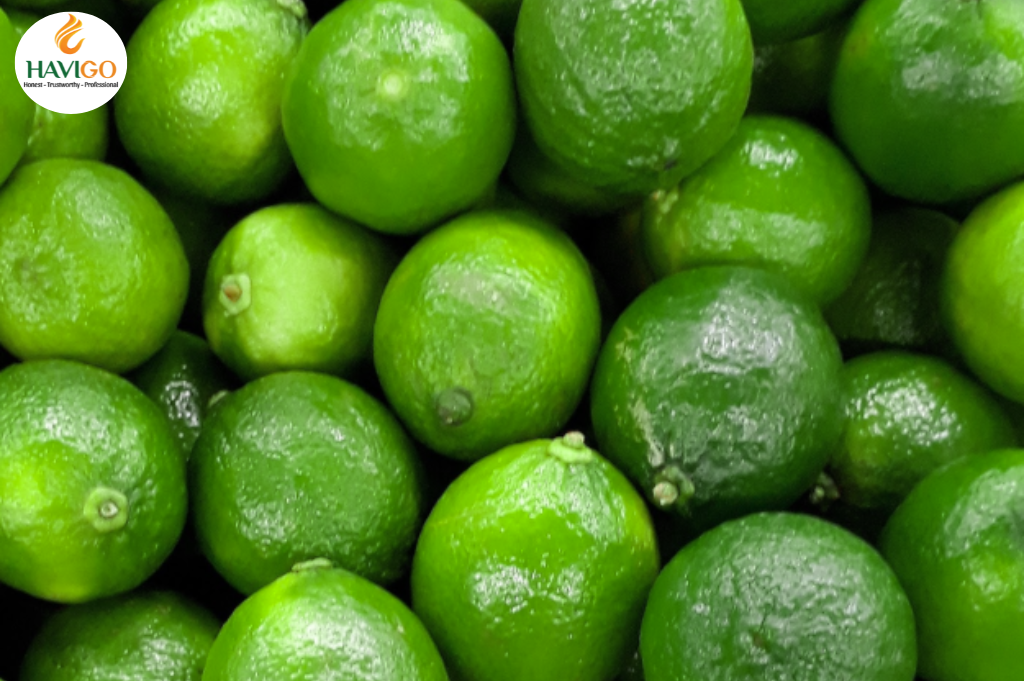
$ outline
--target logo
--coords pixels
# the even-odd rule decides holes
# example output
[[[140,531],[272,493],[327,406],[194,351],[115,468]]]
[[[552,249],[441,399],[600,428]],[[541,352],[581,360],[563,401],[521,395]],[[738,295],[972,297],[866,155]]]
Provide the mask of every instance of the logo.
[[[77,19],[73,14],[69,14],[69,20],[56,34],[54,40],[58,47],[64,54],[71,55],[77,53],[81,47],[84,38],[80,40],[74,47],[70,47],[69,42],[77,33],[81,31],[83,25],[80,19]]]
[[[50,15],[38,21],[26,31],[18,45],[15,57],[15,70],[21,87],[31,99],[44,108],[58,113],[69,114],[83,113],[100,107],[116,95],[127,74],[127,57],[123,41],[107,23],[95,16],[79,12]]]

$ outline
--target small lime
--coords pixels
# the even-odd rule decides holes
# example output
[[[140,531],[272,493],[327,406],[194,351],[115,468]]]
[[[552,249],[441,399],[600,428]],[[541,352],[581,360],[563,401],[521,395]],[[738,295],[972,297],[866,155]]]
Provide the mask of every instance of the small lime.
[[[35,105],[21,89],[15,69],[9,67],[14,61],[18,38],[6,14],[0,8],[0,63],[8,64],[7,68],[0,69],[0,131],[4,131],[0,137],[0,186],[4,183],[26,150],[32,126]]]

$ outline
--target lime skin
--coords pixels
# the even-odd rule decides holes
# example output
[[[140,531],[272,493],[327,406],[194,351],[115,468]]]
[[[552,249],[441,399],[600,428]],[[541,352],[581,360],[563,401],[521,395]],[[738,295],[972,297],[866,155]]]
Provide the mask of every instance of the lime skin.
[[[21,90],[15,70],[11,68],[4,68],[0,74],[0,130],[4,131],[0,139],[0,186],[6,180],[26,150],[32,126],[35,103]],[[0,8],[0,61],[9,65],[13,62],[18,42],[15,32],[7,15]]]
[[[934,472],[914,489],[885,526],[880,542],[881,551],[901,581],[913,607],[918,622],[919,674],[929,681],[1016,681],[1024,667],[1024,650],[1019,642],[1024,626],[1024,450],[999,450],[980,456],[962,458]]]

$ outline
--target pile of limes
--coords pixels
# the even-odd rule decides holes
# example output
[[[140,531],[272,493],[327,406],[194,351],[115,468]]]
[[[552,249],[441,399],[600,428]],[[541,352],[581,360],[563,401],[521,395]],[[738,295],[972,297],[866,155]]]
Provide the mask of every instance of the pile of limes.
[[[12,627],[0,643],[0,677],[40,681],[1024,681],[1024,448],[1024,299],[1024,1],[1004,0],[210,0],[0,0],[0,542],[0,605]],[[108,21],[125,40],[130,69],[110,105],[72,116],[33,104],[11,67],[19,39],[39,18],[57,13]]]

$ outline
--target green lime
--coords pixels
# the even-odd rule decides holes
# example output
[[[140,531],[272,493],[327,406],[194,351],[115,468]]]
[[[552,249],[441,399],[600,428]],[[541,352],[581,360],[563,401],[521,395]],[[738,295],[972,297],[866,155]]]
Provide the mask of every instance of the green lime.
[[[633,479],[656,506],[676,514],[684,531],[699,531],[751,511],[783,509],[809,489],[826,463],[841,431],[840,378],[842,366],[838,346],[817,309],[775,274],[747,268],[719,267],[685,271],[663,280],[640,295],[616,322],[600,354],[591,388],[591,414],[600,450]]]
[[[179,195],[158,186],[150,188],[153,194],[170,217],[180,237],[190,269],[189,292],[178,327],[199,333],[203,330],[202,296],[209,262],[216,248],[227,231],[238,218],[230,211],[211,203]]]
[[[637,2],[611,3],[600,0],[524,0],[515,34],[515,71],[523,114],[539,149],[578,182],[612,194],[641,196],[655,189],[671,186],[707,161],[732,135],[745,109],[749,95],[753,53],[749,30],[739,0],[684,0],[656,3]]]
[[[295,566],[294,572],[282,577],[249,598],[228,619],[212,648],[203,677],[204,681],[248,681],[269,678],[300,681],[447,681],[444,665],[433,642],[416,616],[400,601],[376,585],[343,570],[329,568],[329,562],[317,560]]]
[[[97,162],[67,159],[51,159],[34,163],[17,170],[0,194],[0,343],[20,359],[60,358],[80,360],[118,373],[138,366],[163,346],[178,323],[187,292],[189,273],[181,243],[168,216],[150,194],[123,171]]]
[[[484,21],[458,0],[348,0],[318,23],[303,46],[287,83],[283,110],[286,138],[299,170],[312,194],[326,207],[379,231],[406,234],[420,232],[477,203],[496,181],[509,154],[515,130],[515,96],[509,59],[499,39]]]
[[[116,125],[124,148],[146,175],[173,190],[222,204],[251,202],[265,197],[284,179],[292,165],[280,122],[284,77],[308,30],[308,21],[302,0],[165,0],[148,13],[128,43],[127,56],[132,70],[114,101]]]
[[[49,619],[32,643],[25,657],[20,676],[20,681],[97,681],[109,679],[130,679],[134,681],[201,681],[206,658],[220,628],[218,621],[201,607],[171,592],[137,592],[133,594],[68,608]]]
[[[880,549],[902,582],[918,619],[919,674],[930,681],[1017,681],[1024,666],[1024,648],[1020,644],[1020,633],[1024,628],[1024,473],[1024,450],[1001,450],[981,456],[963,458],[935,472],[918,485],[889,521],[882,535]]]
[[[14,365],[0,372],[0,526],[0,581],[40,598],[67,603],[84,602],[130,590],[149,577],[171,552],[184,526],[186,511],[185,463],[165,417],[149,399],[124,379],[89,366],[61,360],[48,360]]]
[[[626,666],[634,649],[647,593],[658,573],[659,559],[654,529],[645,503],[622,474],[585,444],[581,434],[573,432],[561,438],[512,445],[476,463],[447,489],[429,516],[416,549],[412,577],[412,606],[433,636],[453,677],[462,681],[607,681]]]
[[[1024,174],[1024,4],[1016,0],[982,0],[971,2],[940,0],[868,0],[855,16],[840,55],[831,92],[831,110],[836,133],[866,174],[889,194],[913,200],[938,204],[980,197]]]
[[[728,522],[700,537],[680,551],[665,568],[652,589],[642,627],[640,647],[647,681],[819,681],[826,679],[868,681],[912,681],[916,675],[915,617],[895,575],[871,546],[838,527],[809,516],[781,513],[763,513]]]
[[[743,119],[736,134],[710,162],[673,189],[654,193],[644,207],[644,243],[653,271],[661,277],[696,266],[730,263],[759,266],[785,275],[804,295],[821,304],[836,298],[853,278],[867,250],[871,229],[870,202],[867,189],[854,167],[827,138],[805,124],[786,118],[754,116]]]
[[[0,71],[0,130],[4,131],[0,137],[0,186],[4,183],[26,150],[32,126],[35,103],[22,91],[15,69],[5,68]],[[14,61],[18,38],[6,14],[0,8],[0,62],[9,65]]]
[[[805,115],[816,114],[827,109],[828,95],[840,49],[847,30],[847,22],[842,22],[833,27],[807,37],[779,44],[759,45],[755,48],[751,94],[747,111],[793,115]]]
[[[1024,346],[1020,342],[1024,329],[1024,318],[1020,313],[1024,305],[1024,183],[1020,183],[990,198],[972,212],[957,235],[949,251],[942,283],[942,303],[950,335],[971,370],[994,390],[1018,402],[1024,402]]]
[[[346,375],[370,361],[374,320],[383,290],[398,258],[381,236],[334,215],[314,204],[288,204],[263,208],[242,220],[230,230],[211,257],[204,290],[204,327],[213,351],[241,377],[251,379],[280,370],[307,370]]]
[[[940,313],[940,281],[947,252],[959,227],[956,222],[940,212],[911,207],[902,207],[884,211],[875,216],[867,254],[849,288],[825,310],[826,318],[840,341],[846,345],[873,350],[891,346],[916,349],[939,349],[946,343]]]
[[[859,4],[861,0],[793,0],[783,3],[772,0],[742,0],[743,6],[754,41],[758,45],[764,45],[785,43],[807,37],[817,33],[840,21],[846,11]]]
[[[424,479],[414,446],[388,409],[360,389],[337,378],[312,373],[288,372],[262,378],[223,398],[208,416],[191,458],[192,508],[200,545],[212,564],[239,592],[252,593],[286,573],[294,563],[322,556],[374,582],[388,584],[405,574],[425,511]]]
[[[374,359],[379,379],[391,405],[418,440],[440,454],[468,460],[477,459],[515,442],[552,435],[563,427],[583,397],[600,341],[600,307],[589,265],[566,234],[523,212],[479,212],[456,219],[422,239],[403,259],[385,289],[375,326]]]
[[[204,339],[182,331],[175,331],[166,345],[152,358],[129,375],[129,379],[162,409],[168,418],[175,436],[187,458],[191,451],[213,402],[223,396],[223,392],[232,388],[237,381],[215,356]]]
[[[843,370],[844,435],[826,470],[836,488],[814,490],[820,503],[837,498],[846,506],[875,515],[883,522],[921,480],[934,470],[955,459],[1017,444],[1011,422],[995,399],[980,386],[938,358],[891,351],[862,356],[849,362]]]

